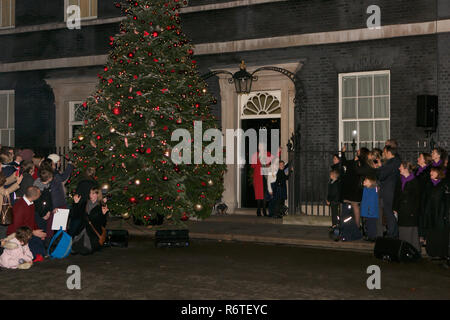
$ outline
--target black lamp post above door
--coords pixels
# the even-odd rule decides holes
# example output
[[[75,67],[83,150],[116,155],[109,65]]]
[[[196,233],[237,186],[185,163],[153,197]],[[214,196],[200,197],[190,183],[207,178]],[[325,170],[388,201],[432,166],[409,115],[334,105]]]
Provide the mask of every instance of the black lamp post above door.
[[[235,85],[236,93],[239,94],[249,94],[251,91],[252,84],[253,80],[253,76],[246,70],[246,66],[244,62],[244,60],[242,60],[240,66],[240,70],[235,73],[234,73],[232,77]]]
[[[244,60],[242,60],[240,66],[240,70],[234,73],[234,74],[229,71],[225,70],[219,70],[213,71],[203,75],[202,78],[205,80],[209,78],[218,74],[227,74],[231,76],[228,80],[229,84],[234,83],[235,87],[236,94],[249,94],[251,91],[253,81],[257,81],[258,77],[254,75],[261,71],[266,70],[278,72],[290,78],[292,82],[296,85],[297,81],[295,74],[285,69],[271,66],[261,67],[250,73],[246,70],[246,66]]]

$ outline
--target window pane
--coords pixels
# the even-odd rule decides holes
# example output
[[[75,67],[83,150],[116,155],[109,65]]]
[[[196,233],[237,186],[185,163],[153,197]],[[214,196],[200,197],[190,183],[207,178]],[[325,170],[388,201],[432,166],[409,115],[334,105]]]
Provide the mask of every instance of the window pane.
[[[356,77],[343,77],[342,80],[342,96],[345,97],[356,97]]]
[[[4,129],[7,128],[7,119],[8,121],[7,112],[7,95],[3,95],[0,95],[0,129]]]
[[[364,147],[369,149],[369,150],[373,149],[373,142],[369,141],[371,142],[367,142],[368,141],[364,142],[360,142],[359,147],[360,148]]]
[[[1,25],[2,27],[6,27],[11,25],[10,16],[10,5],[11,1],[9,0],[2,0],[1,5],[2,5],[1,10],[1,20],[2,24]]]
[[[72,138],[77,138],[79,134],[78,133],[80,129],[83,126],[81,125],[73,125],[71,129],[72,129]]]
[[[91,0],[91,16],[97,16],[97,0]]]
[[[389,121],[385,120],[387,121],[375,121],[375,140],[378,141],[384,141],[388,139],[389,139]]]
[[[10,146],[13,147],[15,146],[15,132],[14,130],[10,130]]]
[[[84,108],[81,103],[77,103],[79,104],[74,104],[74,110],[73,121],[84,121],[87,111],[88,110]]]
[[[79,6],[79,4],[78,0],[69,0],[69,7],[71,5],[75,5]]]
[[[7,130],[0,130],[0,134],[1,138],[0,137],[0,142],[2,145],[3,146],[9,146],[9,131]]]
[[[359,98],[358,101],[358,118],[362,119],[373,118],[372,111],[372,98]]]
[[[8,128],[15,128],[15,120],[14,103],[14,96],[13,94],[9,94],[9,103],[8,120]]]
[[[356,98],[346,98],[348,99],[343,99],[342,108],[342,118],[345,119],[356,119]]]
[[[359,127],[360,131],[359,136],[359,140],[362,141],[370,142],[373,141],[373,122],[371,121],[363,121],[359,123]]]
[[[360,76],[362,77],[358,77],[358,95],[361,96],[371,96],[372,94],[372,76]]]
[[[389,75],[387,74],[383,75],[375,75],[374,78],[374,95],[389,95]]]
[[[374,112],[375,118],[388,118],[389,116],[389,97],[375,97],[374,100]]]
[[[80,6],[81,16],[82,18],[91,16],[90,15],[89,12],[89,0],[80,0]]]
[[[352,141],[353,137],[352,132],[357,129],[357,122],[345,122],[343,123],[344,135],[344,141]]]
[[[11,24],[9,25],[14,26],[15,24],[15,0],[11,0]]]

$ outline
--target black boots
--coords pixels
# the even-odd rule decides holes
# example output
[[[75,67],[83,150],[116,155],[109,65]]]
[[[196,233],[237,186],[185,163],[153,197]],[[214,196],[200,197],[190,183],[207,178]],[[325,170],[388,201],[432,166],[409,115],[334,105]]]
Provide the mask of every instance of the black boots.
[[[263,210],[263,215],[266,216],[267,216],[266,209],[266,204],[265,200],[259,199],[261,200],[257,200],[257,216],[261,216],[261,206]]]

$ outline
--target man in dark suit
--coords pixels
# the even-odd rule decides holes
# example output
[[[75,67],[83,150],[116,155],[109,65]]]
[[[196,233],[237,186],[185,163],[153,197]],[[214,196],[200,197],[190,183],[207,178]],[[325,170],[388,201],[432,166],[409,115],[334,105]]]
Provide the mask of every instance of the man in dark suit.
[[[383,209],[383,213],[386,219],[387,225],[387,237],[394,238],[398,238],[398,227],[396,218],[393,211],[393,201],[397,182],[399,179],[399,169],[401,161],[397,155],[397,149],[387,144],[383,150],[383,158],[385,161],[383,165],[377,169],[377,178],[380,184],[380,196]]]

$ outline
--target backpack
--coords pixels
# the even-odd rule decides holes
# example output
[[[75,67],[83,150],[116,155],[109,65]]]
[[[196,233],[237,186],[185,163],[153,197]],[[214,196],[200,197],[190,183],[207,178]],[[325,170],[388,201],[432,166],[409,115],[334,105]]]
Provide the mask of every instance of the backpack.
[[[72,238],[67,233],[63,231],[61,227],[57,233],[53,236],[50,243],[48,247],[48,255],[52,258],[62,259],[66,257],[70,254],[72,245]]]

